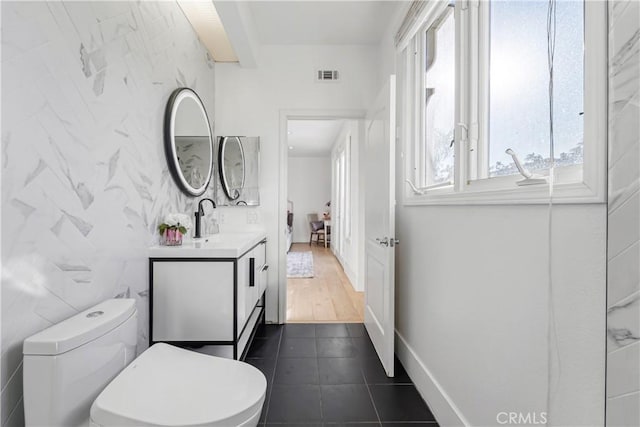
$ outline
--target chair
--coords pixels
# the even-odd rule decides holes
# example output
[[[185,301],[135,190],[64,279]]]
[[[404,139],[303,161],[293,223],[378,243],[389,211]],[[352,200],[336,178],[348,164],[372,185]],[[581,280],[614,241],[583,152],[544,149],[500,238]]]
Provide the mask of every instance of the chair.
[[[307,217],[309,222],[310,230],[310,238],[309,245],[311,245],[313,241],[313,237],[316,236],[316,244],[324,243],[326,236],[326,231],[324,228],[324,221],[319,220],[319,217],[317,213],[307,214]]]

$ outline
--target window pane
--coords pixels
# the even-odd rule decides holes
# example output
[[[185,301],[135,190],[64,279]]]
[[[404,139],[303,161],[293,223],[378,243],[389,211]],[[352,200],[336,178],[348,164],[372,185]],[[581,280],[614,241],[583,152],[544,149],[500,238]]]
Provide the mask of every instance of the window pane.
[[[505,149],[512,148],[530,171],[541,171],[548,169],[550,157],[549,130],[547,42],[547,1],[491,1],[490,43],[489,140],[489,176],[509,175],[518,173],[509,155],[505,154]],[[556,166],[582,164],[583,126],[582,114],[583,110],[583,1],[557,1],[556,12],[556,42],[554,68],[554,129]]]
[[[426,143],[425,158],[425,181],[427,186],[449,182],[453,182],[454,152],[452,141],[454,137],[455,119],[455,22],[452,8],[447,8],[445,15],[428,30],[426,36],[425,99],[426,104],[425,113],[425,139]]]

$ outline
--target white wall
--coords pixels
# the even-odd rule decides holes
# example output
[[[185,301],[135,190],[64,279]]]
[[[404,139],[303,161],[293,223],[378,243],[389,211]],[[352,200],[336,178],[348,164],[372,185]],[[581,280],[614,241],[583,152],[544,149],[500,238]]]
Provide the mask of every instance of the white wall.
[[[267,319],[275,322],[278,318],[278,283],[286,283],[284,257],[278,247],[279,227],[286,224],[286,191],[280,198],[279,179],[287,167],[287,162],[281,162],[280,136],[286,137],[286,129],[280,129],[281,112],[293,110],[365,110],[374,95],[376,77],[371,71],[377,68],[377,48],[365,46],[262,46],[258,55],[258,68],[246,69],[233,64],[216,64],[216,131],[218,135],[233,134],[261,136],[261,165],[260,178],[261,206],[257,208],[260,224],[266,229],[269,241],[267,258],[270,265],[279,267],[269,274]],[[315,83],[316,69],[338,69],[342,79],[336,83]],[[230,213],[235,208],[230,208],[225,212]],[[285,201],[282,205],[279,200]]]
[[[548,281],[549,253],[549,212],[547,206],[404,206],[399,199],[396,211],[396,231],[401,243],[396,249],[396,319],[398,355],[441,425],[496,425],[497,412],[548,412],[549,425],[578,426],[604,424],[604,418],[606,206],[602,204],[554,206],[552,212],[552,287]],[[395,70],[392,36],[396,27],[392,28],[380,47],[381,80]],[[396,195],[404,193],[403,154],[400,143],[397,148]],[[550,330],[549,318],[555,319]]]
[[[611,70],[609,120],[609,237],[608,241],[607,388],[607,426],[640,426],[640,196],[640,131],[638,121],[640,114],[640,61],[638,32],[639,28],[640,2],[617,0],[608,4],[611,29],[609,47]]]
[[[294,205],[293,242],[309,242],[310,228],[306,214],[315,213],[322,219],[322,212],[327,210],[326,204],[331,198],[331,160],[328,155],[324,157],[288,157],[288,200],[292,201]]]
[[[534,412],[546,410],[549,341],[547,336],[549,303],[547,222],[547,208],[543,206],[413,207],[398,206],[396,227],[401,243],[396,250],[396,317],[398,334],[405,342],[399,344],[401,359],[431,406],[438,420],[445,425],[495,425],[497,412],[504,411]],[[554,206],[554,292],[553,297],[560,350],[561,377],[554,379],[554,394],[551,417],[554,425],[597,425],[603,422],[604,342],[605,206]],[[447,396],[453,407],[439,401],[437,395]]]
[[[146,347],[148,326],[148,271],[147,248],[158,240],[156,225],[162,216],[170,212],[194,213],[196,200],[183,196],[169,175],[163,147],[164,108],[171,92],[178,86],[190,86],[199,93],[212,120],[214,116],[214,65],[175,2],[104,2],[2,2],[2,340],[1,377],[2,425],[22,425],[22,341],[26,337],[109,297],[135,297],[139,314],[139,349]]]

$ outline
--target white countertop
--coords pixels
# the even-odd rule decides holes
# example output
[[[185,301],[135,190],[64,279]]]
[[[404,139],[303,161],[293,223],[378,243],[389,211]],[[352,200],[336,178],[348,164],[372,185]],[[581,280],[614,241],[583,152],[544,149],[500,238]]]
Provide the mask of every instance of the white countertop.
[[[182,246],[164,246],[160,245],[149,247],[149,258],[238,258],[258,243],[266,238],[266,234],[263,230],[253,232],[231,232],[215,234],[204,238],[183,241]]]

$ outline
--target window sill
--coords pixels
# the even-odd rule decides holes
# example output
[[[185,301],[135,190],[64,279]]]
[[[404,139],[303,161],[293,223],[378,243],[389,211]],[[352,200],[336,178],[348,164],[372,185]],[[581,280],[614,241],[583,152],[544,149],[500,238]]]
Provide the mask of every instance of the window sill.
[[[508,188],[473,188],[473,184],[469,186],[465,190],[456,192],[451,188],[446,191],[428,192],[423,195],[414,195],[410,189],[405,190],[403,205],[408,206],[437,205],[523,205],[550,204],[549,184],[525,186],[514,185]],[[606,198],[602,191],[590,187],[582,181],[572,183],[563,183],[555,184],[552,198],[553,204],[589,204],[606,203]]]

